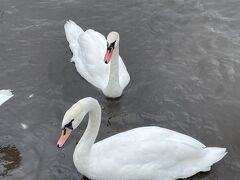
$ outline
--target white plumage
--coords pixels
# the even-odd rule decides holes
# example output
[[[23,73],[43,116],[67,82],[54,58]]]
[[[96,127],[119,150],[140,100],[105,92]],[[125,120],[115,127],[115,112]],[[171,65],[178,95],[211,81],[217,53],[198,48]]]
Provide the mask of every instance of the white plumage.
[[[2,90],[0,90],[0,106],[5,102],[10,99],[10,98],[14,96],[10,89],[5,89],[7,90],[4,89]]]
[[[100,124],[101,118],[101,109],[99,103],[94,98],[84,98],[72,106],[66,113],[63,120],[62,129],[74,119],[71,124],[74,130],[81,122],[84,116],[89,112],[89,117],[88,126],[84,134],[75,149],[73,157],[74,163],[79,172],[93,180],[170,180],[189,177],[201,171],[209,171],[211,166],[225,156],[226,152],[225,148],[212,147],[208,148],[203,144],[195,139],[186,135],[168,129],[157,127],[143,127],[137,128],[121,133],[115,135],[98,142],[94,144]],[[59,140],[58,146],[61,147],[65,142]]]
[[[119,81],[120,89],[116,89],[112,88],[112,91],[120,91],[116,93],[107,92],[103,94],[109,97],[118,97],[122,95],[122,90],[126,87],[130,80],[130,77],[124,64],[119,54],[116,54],[116,58],[113,58],[109,64],[104,64],[104,56],[107,50],[107,41],[105,37],[101,34],[91,29],[84,31],[76,24],[70,20],[64,25],[66,37],[69,43],[69,46],[73,54],[71,61],[75,63],[76,68],[79,74],[90,83],[100,89],[104,92],[108,85],[111,79],[109,79],[111,66],[112,63],[117,64],[117,69],[112,68],[112,73],[116,72],[115,73],[117,77],[116,77]],[[119,47],[117,46],[115,51],[117,51]]]

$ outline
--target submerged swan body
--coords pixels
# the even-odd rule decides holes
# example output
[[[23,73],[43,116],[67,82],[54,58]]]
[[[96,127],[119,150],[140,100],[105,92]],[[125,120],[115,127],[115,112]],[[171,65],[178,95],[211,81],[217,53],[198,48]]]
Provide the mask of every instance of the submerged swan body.
[[[76,68],[79,74],[90,83],[103,91],[104,95],[108,97],[113,98],[120,97],[124,88],[126,87],[130,80],[130,77],[126,68],[119,54],[119,35],[117,32],[113,32],[109,33],[107,39],[101,34],[91,29],[85,31],[71,20],[64,25],[66,37],[69,43],[69,46],[73,54],[71,61],[75,63]]]
[[[73,156],[73,160],[76,167],[80,173],[93,180],[170,180],[189,177],[201,171],[209,171],[211,166],[225,156],[226,152],[226,148],[211,147],[207,147],[203,144],[195,139],[186,135],[170,130],[164,128],[149,126],[151,127],[142,127],[134,129],[121,133],[115,135],[98,142],[94,144],[99,129],[101,118],[101,109],[98,101],[89,97],[81,100],[75,104],[65,113],[62,124],[63,131],[57,145],[59,147],[63,146],[73,129],[75,129],[81,122],[86,114],[89,113],[88,125],[82,137],[76,147]]]

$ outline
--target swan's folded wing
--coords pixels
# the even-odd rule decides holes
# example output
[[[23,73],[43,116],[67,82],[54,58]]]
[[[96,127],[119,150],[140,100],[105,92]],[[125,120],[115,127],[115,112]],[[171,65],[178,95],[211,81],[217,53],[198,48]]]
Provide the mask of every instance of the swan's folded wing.
[[[108,80],[109,69],[109,65],[104,64],[104,54],[106,50],[104,47],[106,47],[106,40],[104,36],[97,32],[93,30],[89,29],[80,35],[78,39],[79,48],[78,53],[78,57],[75,61],[75,63],[77,70],[82,77],[95,86],[101,89],[107,84]]]
[[[163,128],[157,127],[153,127],[149,126],[151,127],[145,127],[137,128],[121,133],[115,135],[105,139],[99,142],[94,144],[93,149],[93,153],[95,150],[98,154],[102,152],[104,154],[113,152],[114,153],[125,149],[125,147],[128,152],[130,147],[137,151],[139,147],[140,146],[144,146],[148,147],[151,145],[158,147],[159,144],[165,143],[172,142],[176,144],[184,144],[191,147],[199,149],[199,148],[203,148],[206,146],[205,145],[193,138],[189,136],[170,130]],[[155,149],[157,148],[152,148]]]
[[[79,26],[74,22],[70,20],[66,22],[64,26],[65,32],[66,37],[68,42],[69,42],[69,46],[73,54],[73,57],[77,57],[78,55],[78,51],[79,47],[78,43],[78,39],[81,33],[82,34],[84,32],[80,26]],[[75,58],[71,59],[74,60],[74,59]]]
[[[177,143],[181,143],[188,144],[197,148],[202,148],[206,146],[197,140],[189,136],[164,128],[153,126],[149,126],[147,127],[141,127],[133,129],[120,133],[117,134],[103,140],[93,145],[101,146],[108,145],[113,145],[124,144],[124,143],[128,144],[133,142],[140,143],[143,141],[148,141],[153,139],[157,142],[167,141],[169,140],[174,141]]]
[[[7,101],[12,97],[14,96],[10,89],[5,90],[5,89],[1,90],[0,91],[0,106]]]
[[[94,160],[98,162],[98,165],[111,167],[111,169],[118,169],[119,175],[126,173],[134,172],[135,176],[142,177],[146,175],[146,177],[151,177],[151,174],[148,174],[148,168],[151,173],[155,170],[156,172],[169,170],[170,171],[174,170],[172,173],[175,171],[181,171],[182,163],[186,164],[190,164],[191,160],[197,158],[201,155],[200,150],[204,145],[196,140],[188,136],[169,130],[163,128],[153,127],[144,127],[135,129],[122,133],[116,135],[94,144],[91,154]],[[142,173],[144,169],[144,174]]]

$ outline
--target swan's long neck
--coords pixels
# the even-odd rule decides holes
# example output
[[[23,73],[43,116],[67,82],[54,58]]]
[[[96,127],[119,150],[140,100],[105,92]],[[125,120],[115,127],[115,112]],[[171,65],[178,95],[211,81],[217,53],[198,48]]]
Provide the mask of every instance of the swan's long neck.
[[[78,143],[76,147],[74,152],[74,156],[78,159],[84,160],[84,158],[87,158],[92,147],[96,139],[100,125],[101,119],[101,108],[99,104],[96,100],[93,101],[87,104],[86,111],[87,114],[89,111],[89,116],[88,123],[87,127],[82,137]]]
[[[119,46],[118,46],[114,49],[110,63],[110,67],[109,80],[107,85],[104,91],[104,94],[110,97],[119,97],[122,93],[122,89],[120,85],[119,78]]]

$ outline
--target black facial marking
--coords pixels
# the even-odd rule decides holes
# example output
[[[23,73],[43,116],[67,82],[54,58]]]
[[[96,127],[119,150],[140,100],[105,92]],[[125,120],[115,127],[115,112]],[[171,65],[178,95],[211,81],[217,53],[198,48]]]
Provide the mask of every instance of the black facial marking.
[[[66,133],[66,128],[71,129],[73,129],[72,124],[72,123],[74,120],[73,118],[70,122],[63,127],[64,132],[63,135],[67,134]]]
[[[108,41],[107,43],[107,49],[109,50],[114,49],[116,41],[113,42],[109,45]]]

